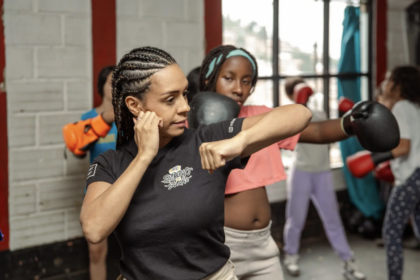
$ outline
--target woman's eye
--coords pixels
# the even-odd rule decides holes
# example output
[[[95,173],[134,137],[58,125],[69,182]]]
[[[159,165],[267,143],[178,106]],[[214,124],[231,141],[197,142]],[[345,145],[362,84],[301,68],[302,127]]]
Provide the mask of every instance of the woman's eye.
[[[233,79],[229,77],[224,77],[225,80],[230,81]]]
[[[250,81],[246,80],[244,80],[243,83],[247,85],[250,84]]]
[[[173,103],[174,99],[172,96],[171,98],[167,99],[167,103]]]
[[[184,92],[183,95],[185,98],[189,93],[188,89],[187,91]]]

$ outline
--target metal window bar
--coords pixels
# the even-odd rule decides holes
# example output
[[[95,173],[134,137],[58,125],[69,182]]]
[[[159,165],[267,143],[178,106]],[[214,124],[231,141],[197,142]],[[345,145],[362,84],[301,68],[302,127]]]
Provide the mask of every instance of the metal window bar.
[[[330,64],[329,62],[330,58],[329,47],[329,26],[330,18],[329,20],[330,14],[330,0],[324,0],[324,16],[323,29],[324,27],[323,36],[323,73],[325,76],[323,77],[324,109],[328,118],[329,118],[330,114],[329,102],[330,88],[330,77],[326,76],[329,74],[329,68]]]
[[[369,73],[343,73],[333,74],[328,73],[324,74],[303,74],[299,75],[300,77],[305,78],[342,78],[344,79],[349,78],[364,77],[362,76],[369,77],[372,75]],[[290,75],[279,75],[277,76],[263,76],[258,78],[258,79],[263,80],[284,79],[290,77],[294,77]]]
[[[371,101],[373,97],[373,87],[374,89],[372,74],[372,58],[373,50],[372,46],[373,40],[373,9],[372,0],[348,1],[348,4],[356,5],[359,4],[366,4],[369,18],[368,39],[369,44],[368,55],[368,73],[345,73],[333,74],[329,73],[329,62],[330,57],[329,52],[329,24],[330,4],[331,0],[323,0],[324,4],[324,21],[323,26],[324,30],[323,35],[323,75],[315,75],[305,74],[299,75],[303,78],[323,78],[324,109],[329,118],[329,100],[330,78],[340,78],[342,79],[360,77],[367,77],[369,82],[368,96]],[[272,55],[273,76],[259,77],[260,80],[272,80],[273,84],[273,107],[278,107],[280,104],[280,95],[279,89],[280,79],[284,79],[291,76],[289,75],[281,75],[279,69],[281,61],[279,59],[280,48],[279,25],[279,4],[280,0],[273,0],[273,40]]]
[[[279,78],[275,78],[279,76],[279,55],[280,51],[279,40],[280,39],[279,34],[279,0],[273,0],[273,25],[274,23],[273,30],[273,47],[272,51],[273,53],[272,57],[273,61],[273,74],[272,78],[273,84],[273,106],[274,108],[279,106],[280,104],[280,99],[279,101],[280,96],[279,91]]]
[[[366,2],[368,14],[368,74],[369,72],[368,79],[368,98],[369,100],[373,100],[373,94],[375,85],[374,82],[372,75],[373,71],[373,31],[373,1],[371,0],[366,1]]]

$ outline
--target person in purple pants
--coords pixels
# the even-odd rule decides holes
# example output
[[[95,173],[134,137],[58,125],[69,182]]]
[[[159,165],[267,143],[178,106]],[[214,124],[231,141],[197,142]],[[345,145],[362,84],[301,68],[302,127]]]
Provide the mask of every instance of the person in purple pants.
[[[286,222],[284,230],[284,250],[286,254],[284,263],[287,273],[292,276],[298,276],[301,272],[298,264],[300,241],[301,233],[305,223],[310,199],[314,204],[322,220],[328,238],[332,246],[343,262],[344,269],[343,271],[344,275],[353,279],[361,280],[366,278],[364,274],[360,272],[356,266],[353,258],[353,254],[349,246],[339,214],[337,201],[333,184],[329,160],[329,150],[327,145],[311,144],[304,144],[298,143],[295,150],[294,159],[287,182],[288,199],[286,213]],[[323,98],[319,95],[314,95],[309,100],[307,106],[313,113],[312,122],[323,121],[327,119],[326,113],[322,110]],[[286,82],[286,92],[289,98],[293,101],[293,86],[299,82],[304,82],[303,78],[289,78]]]

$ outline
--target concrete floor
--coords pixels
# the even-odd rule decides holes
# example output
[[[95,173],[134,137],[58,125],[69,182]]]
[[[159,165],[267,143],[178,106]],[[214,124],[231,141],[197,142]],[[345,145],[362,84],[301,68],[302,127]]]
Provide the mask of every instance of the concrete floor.
[[[285,273],[285,280],[336,280],[345,279],[341,273],[341,262],[330,246],[327,240],[318,240],[314,241],[308,241],[302,244],[300,252],[301,257],[300,262],[301,273],[299,277],[293,277],[289,276]],[[360,270],[366,274],[368,280],[387,280],[386,262],[384,248],[377,247],[373,241],[364,239],[357,236],[348,236],[350,244],[355,254]],[[404,249],[405,256],[404,269],[404,280],[416,280],[420,279],[420,250],[414,250]]]

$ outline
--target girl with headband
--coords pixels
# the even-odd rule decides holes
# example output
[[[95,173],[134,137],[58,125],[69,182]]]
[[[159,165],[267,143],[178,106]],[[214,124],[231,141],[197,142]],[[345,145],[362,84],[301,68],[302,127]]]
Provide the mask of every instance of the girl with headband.
[[[235,270],[239,279],[266,280],[283,279],[279,256],[279,250],[274,240],[271,236],[271,215],[270,207],[265,186],[286,179],[286,175],[280,155],[279,149],[293,150],[297,142],[316,143],[330,143],[342,140],[349,137],[341,127],[341,119],[314,123],[311,123],[302,133],[276,143],[252,155],[245,170],[233,170],[228,178],[225,193],[225,226],[226,244],[231,250],[231,258],[235,265]],[[211,50],[202,63],[200,77],[200,90],[217,92],[233,99],[242,107],[238,118],[249,117],[268,112],[273,109],[263,106],[243,106],[247,99],[254,90],[258,77],[258,66],[254,57],[244,49],[225,44]],[[344,270],[353,276],[358,270],[350,252],[350,257],[344,264]],[[298,111],[293,115],[298,117]]]

